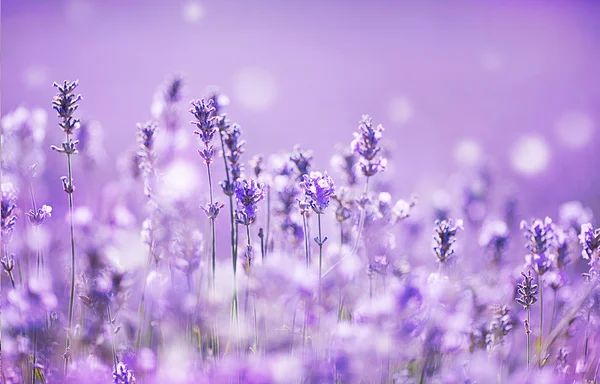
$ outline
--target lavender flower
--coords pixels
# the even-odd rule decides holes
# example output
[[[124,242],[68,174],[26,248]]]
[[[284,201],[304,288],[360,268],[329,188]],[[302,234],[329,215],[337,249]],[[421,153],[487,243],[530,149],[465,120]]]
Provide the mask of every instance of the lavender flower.
[[[113,372],[113,384],[135,384],[136,380],[134,375],[123,362],[118,363]]]
[[[506,337],[514,327],[514,321],[512,317],[508,306],[505,305],[500,307],[496,308],[494,316],[489,325],[485,337],[488,350],[492,350],[504,344]]]
[[[69,82],[65,80],[62,85],[55,83],[52,85],[58,89],[58,94],[53,98],[52,103],[53,108],[62,120],[62,121],[59,125],[67,135],[72,135],[74,130],[79,125],[79,120],[73,117],[73,113],[78,109],[77,103],[82,99],[81,95],[73,93],[78,85],[78,81]]]
[[[525,308],[523,309],[527,309],[533,305],[537,301],[538,289],[538,285],[533,283],[533,278],[531,275],[531,271],[529,270],[527,276],[525,273],[521,273],[523,277],[523,282],[517,285],[517,290],[518,296],[515,300]]]
[[[357,184],[356,166],[359,160],[356,152],[350,148],[344,148],[339,150],[339,152],[332,157],[331,161],[331,165],[342,173],[345,174],[347,182],[349,186],[353,186]]]
[[[235,182],[242,177],[243,170],[243,166],[241,162],[241,156],[245,151],[245,141],[240,139],[241,133],[240,127],[235,123],[231,125],[224,115],[216,119],[218,127],[223,139],[223,144],[226,150],[225,154],[228,165],[229,177],[227,180],[220,182],[223,192],[228,196],[232,196],[234,192]]]
[[[238,201],[237,222],[244,225],[249,225],[255,221],[257,212],[257,203],[264,198],[264,183],[259,183],[252,179],[248,180],[237,180],[235,187],[235,195]]]
[[[554,227],[550,218],[546,217],[544,220],[536,219],[529,223],[523,220],[520,225],[528,241],[525,246],[531,253],[526,256],[527,265],[532,267],[536,273],[541,276],[551,268],[553,255],[549,254],[554,240]]]
[[[309,150],[304,150],[297,144],[290,155],[290,159],[296,167],[299,180],[300,179],[309,173],[312,165],[313,153]]]
[[[262,155],[255,155],[250,159],[249,164],[257,180],[264,171],[265,170],[264,159]]]
[[[177,116],[178,112],[177,103],[182,99],[183,77],[176,75],[169,79],[166,83],[160,90],[155,93],[152,108],[153,115],[156,119],[160,119],[164,121],[166,130],[168,133],[176,130],[179,124],[179,121]]]
[[[214,136],[217,131],[215,124],[215,109],[212,105],[212,100],[205,101],[204,99],[191,101],[192,108],[188,111],[195,117],[196,121],[190,122],[198,128],[194,132],[204,144],[204,148],[197,150],[207,165],[211,164],[213,158],[215,153],[215,150],[211,143]]]
[[[26,213],[26,215],[33,226],[40,226],[44,223],[45,219],[51,217],[52,207],[48,205],[44,205],[36,210],[32,209]]]
[[[335,195],[335,188],[333,180],[328,176],[326,172],[323,173],[319,172],[311,172],[310,175],[303,175],[303,179],[300,183],[300,186],[312,209],[318,214],[322,214],[329,205],[330,203],[331,196]]]
[[[351,144],[351,149],[361,157],[359,165],[363,174],[368,177],[384,171],[387,164],[387,160],[377,156],[381,150],[379,143],[382,137],[382,133],[384,129],[382,125],[378,125],[375,129],[373,126],[372,119],[367,115],[363,115],[359,124],[358,132],[354,134],[354,139]]]
[[[569,256],[570,251],[569,248],[569,236],[560,227],[555,227],[554,239],[556,252],[556,257],[554,258],[554,262],[557,269],[562,270],[569,264],[571,260]]]
[[[456,235],[459,229],[463,230],[463,221],[460,219],[454,220],[451,219],[442,221],[436,220],[434,229],[435,235],[433,236],[434,244],[433,250],[438,260],[438,262],[442,264],[446,262],[454,255],[455,251],[452,247],[453,244],[456,240]]]
[[[10,242],[11,236],[15,226],[17,218],[14,214],[14,210],[16,209],[17,191],[10,182],[1,183],[1,202],[0,206],[1,218],[1,226],[2,240],[6,243]]]
[[[584,206],[581,202],[577,201],[571,201],[563,204],[559,207],[559,214],[560,222],[570,228],[579,233],[582,225],[586,223],[591,222],[593,218],[593,214],[591,209]]]
[[[590,267],[589,275],[594,276],[598,271],[600,267],[600,228],[594,229],[591,224],[587,223],[582,225],[579,237],[579,241],[582,247],[582,257],[587,260]]]
[[[479,245],[487,250],[491,252],[492,257],[491,258],[493,262],[500,263],[504,252],[508,244],[509,232],[508,227],[504,221],[500,220],[487,220],[483,224],[479,239]]]
[[[144,192],[146,196],[151,197],[152,193],[151,180],[151,176],[154,171],[154,159],[155,155],[154,148],[154,143],[155,137],[158,127],[156,123],[152,121],[149,121],[145,123],[139,123],[136,125],[137,129],[137,140],[140,146],[140,147],[137,153],[137,157],[139,161],[138,165],[142,172],[142,176],[144,183]]]

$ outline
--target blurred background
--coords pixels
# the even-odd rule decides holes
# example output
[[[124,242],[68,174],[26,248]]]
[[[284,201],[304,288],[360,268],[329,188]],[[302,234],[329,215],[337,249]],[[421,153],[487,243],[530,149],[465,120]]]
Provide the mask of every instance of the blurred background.
[[[217,86],[230,97],[229,117],[241,124],[247,144],[246,161],[254,154],[290,151],[295,143],[314,150],[316,167],[329,170],[334,144],[348,145],[363,113],[385,126],[385,136],[391,156],[389,174],[401,194],[415,193],[428,202],[438,189],[452,185],[452,174],[466,174],[483,165],[490,166],[495,185],[518,192],[524,215],[556,215],[559,202],[578,200],[600,212],[600,162],[598,124],[600,117],[600,1],[455,1],[451,0],[405,1],[305,1],[127,0],[3,0],[1,5],[2,91],[1,109],[4,116],[22,105],[28,108],[40,107],[48,112],[47,145],[61,143],[62,135],[50,106],[53,81],[80,79],[81,117],[101,123],[107,159],[98,178],[109,181],[117,170],[117,155],[135,145],[136,122],[150,120],[154,92],[174,73],[185,76],[184,101],[204,96],[209,86]],[[48,154],[46,181],[56,187],[56,195],[64,200],[59,188],[65,158]],[[200,163],[192,144],[181,155]],[[182,112],[183,123],[191,119]]]

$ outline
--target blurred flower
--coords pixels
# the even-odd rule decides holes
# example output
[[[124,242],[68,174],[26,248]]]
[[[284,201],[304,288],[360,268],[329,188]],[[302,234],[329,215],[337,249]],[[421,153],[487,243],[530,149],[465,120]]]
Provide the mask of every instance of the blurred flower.
[[[140,146],[137,154],[139,169],[141,169],[144,183],[144,194],[149,197],[152,195],[151,176],[154,171],[154,140],[158,127],[156,123],[152,121],[149,121],[145,123],[137,123],[137,140]]]
[[[39,226],[43,224],[46,218],[51,217],[52,207],[48,205],[44,205],[35,211],[32,209],[25,213],[28,218],[30,222],[33,226]]]
[[[521,223],[521,228],[524,232],[527,242],[525,246],[531,253],[526,256],[527,265],[533,268],[536,273],[541,276],[547,272],[552,267],[552,260],[554,256],[549,253],[553,244],[555,233],[551,218],[547,217],[543,220],[539,219],[533,219],[530,224],[524,220]]]
[[[14,229],[17,219],[13,212],[16,208],[17,192],[12,183],[8,182],[1,183],[1,200],[0,204],[2,240],[6,243],[10,242],[12,233]]]
[[[455,252],[451,245],[456,241],[456,235],[458,230],[463,228],[463,221],[460,219],[454,220],[450,219],[441,221],[437,220],[435,221],[434,236],[433,235],[434,245],[433,250],[440,263],[445,263]]]
[[[256,218],[257,208],[257,203],[264,199],[264,184],[255,182],[255,180],[252,179],[248,180],[238,180],[235,185],[235,195],[238,201],[237,220],[240,224],[248,225],[254,222]]]
[[[326,172],[323,173],[319,172],[311,172],[310,175],[303,175],[303,178],[300,184],[306,198],[307,198],[311,208],[318,214],[322,214],[329,205],[331,196],[335,194],[335,188],[333,180],[328,176]]]
[[[331,165],[340,172],[346,176],[346,180],[349,186],[353,186],[357,184],[356,166],[359,160],[357,154],[350,148],[343,147],[338,149],[338,153],[334,154],[331,160]]]
[[[384,129],[382,125],[378,125],[377,127],[373,127],[372,119],[367,115],[363,115],[360,121],[357,133],[354,133],[354,139],[351,144],[351,149],[361,157],[359,165],[363,174],[368,177],[384,171],[387,164],[387,160],[381,157],[377,158],[378,154],[381,150],[379,143],[382,137],[382,133]]]
[[[594,229],[591,224],[587,223],[582,225],[579,237],[579,241],[582,247],[582,257],[587,260],[590,267],[589,275],[593,275],[597,273],[600,267],[600,228]]]
[[[236,181],[242,177],[243,166],[240,160],[242,155],[245,151],[245,140],[240,140],[241,132],[239,125],[229,123],[225,116],[221,116],[216,119],[216,124],[222,137],[224,146],[226,150],[225,154],[228,165],[229,179],[221,182],[220,184],[224,193],[228,196],[233,196]]]
[[[506,336],[510,333],[514,325],[514,320],[511,315],[509,307],[505,305],[495,309],[494,316],[489,325],[486,335],[486,342],[488,350],[492,350],[504,344]]]
[[[308,150],[303,150],[299,145],[295,145],[293,151],[290,155],[290,159],[296,167],[299,180],[301,178],[309,173],[311,168],[313,155],[312,151]]]
[[[582,202],[576,201],[572,201],[562,204],[559,208],[559,214],[560,222],[579,233],[582,225],[586,223],[591,222],[593,218],[593,214],[591,209],[583,206]]]
[[[504,250],[505,250],[508,244],[509,234],[508,227],[504,221],[500,220],[487,220],[483,223],[479,238],[479,245],[491,252],[493,261],[497,263],[501,262]]]
[[[122,363],[118,363],[113,372],[113,384],[135,384],[136,380],[134,375],[132,371],[130,371],[126,365]]]

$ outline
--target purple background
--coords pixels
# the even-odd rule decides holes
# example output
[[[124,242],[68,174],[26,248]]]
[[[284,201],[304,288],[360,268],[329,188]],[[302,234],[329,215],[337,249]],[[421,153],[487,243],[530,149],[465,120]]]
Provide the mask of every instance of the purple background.
[[[80,79],[81,115],[102,122],[109,159],[106,170],[115,169],[114,156],[132,145],[135,139],[135,122],[149,120],[153,93],[170,74],[183,73],[186,80],[185,100],[202,97],[208,85],[217,85],[231,97],[230,117],[242,125],[248,144],[248,155],[290,150],[296,142],[315,150],[316,167],[328,169],[334,143],[349,143],[361,114],[368,113],[386,128],[386,140],[395,152],[390,173],[403,193],[417,192],[426,200],[433,190],[447,185],[448,174],[462,169],[455,160],[456,145],[465,138],[475,139],[493,165],[500,185],[516,184],[529,214],[555,216],[557,203],[578,198],[599,211],[598,193],[600,160],[596,122],[600,120],[600,2],[564,1],[421,1],[417,2],[359,1],[165,1],[79,0],[65,1],[3,0],[2,5],[2,115],[21,105],[47,108],[49,115],[48,143],[59,143],[62,136],[50,107],[53,80]],[[549,148],[549,162],[543,171],[535,174],[520,174],[511,165],[510,154],[519,138],[531,134],[541,135]],[[568,146],[556,130],[557,122],[575,112],[580,118],[573,129],[587,132],[579,146]],[[394,118],[389,103],[397,97],[407,101],[410,113]],[[48,168],[53,181],[61,173]]]

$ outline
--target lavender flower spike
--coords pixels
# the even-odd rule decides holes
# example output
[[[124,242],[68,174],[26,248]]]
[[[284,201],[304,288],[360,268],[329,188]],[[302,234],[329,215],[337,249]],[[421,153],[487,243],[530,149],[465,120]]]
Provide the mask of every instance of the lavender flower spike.
[[[17,192],[12,183],[6,182],[1,184],[1,229],[2,239],[5,243],[9,242],[16,223],[17,218],[13,215],[16,208]]]
[[[587,259],[590,266],[589,276],[595,276],[600,268],[600,228],[594,229],[590,223],[581,225],[581,232],[579,236],[579,241],[582,247],[582,256],[586,261]]]
[[[238,201],[237,222],[244,225],[249,225],[255,221],[257,211],[257,203],[264,199],[264,183],[259,183],[252,179],[248,180],[237,180],[235,187],[235,195]]]
[[[352,151],[360,155],[361,159],[359,164],[362,172],[365,176],[369,177],[384,171],[387,164],[387,159],[377,156],[381,150],[379,143],[382,137],[382,133],[384,129],[381,124],[376,127],[373,127],[372,118],[367,115],[363,115],[359,124],[358,132],[354,134],[354,139],[351,144]]]
[[[40,226],[44,223],[45,219],[51,217],[52,207],[48,205],[44,205],[35,211],[32,209],[26,213],[26,215],[33,226]]]
[[[434,237],[433,235],[434,244],[433,251],[441,264],[445,263],[455,252],[451,245],[456,241],[456,235],[458,230],[463,228],[463,219],[454,220],[450,219],[441,221],[437,220],[435,222]]]
[[[115,370],[113,373],[113,384],[135,384],[136,380],[133,372],[129,370],[127,366],[123,363],[118,363],[115,368]]]
[[[523,279],[522,283],[517,285],[517,289],[519,296],[515,300],[525,308],[523,309],[527,309],[537,302],[538,289],[538,285],[533,283],[533,278],[531,275],[531,271],[528,271],[528,274],[522,273]]]
[[[152,121],[149,121],[145,123],[137,123],[137,140],[140,146],[137,156],[139,160],[139,168],[141,169],[144,183],[144,192],[146,196],[151,197],[152,193],[151,182],[150,177],[153,171],[154,165],[154,143],[155,137],[158,127],[156,123]]]
[[[192,108],[188,111],[194,116],[196,120],[190,123],[194,125],[198,128],[193,133],[199,136],[204,145],[204,149],[197,150],[207,165],[211,163],[215,153],[215,150],[211,143],[214,136],[217,131],[215,124],[215,109],[212,105],[213,101],[211,100],[206,101],[203,99],[191,101]]]
[[[318,214],[322,214],[329,205],[330,203],[331,196],[335,195],[335,188],[333,180],[327,175],[327,171],[323,173],[319,172],[311,172],[310,175],[303,175],[303,179],[300,183],[300,186],[308,200],[311,208]]]
[[[551,218],[547,217],[543,220],[537,219],[528,224],[524,219],[521,223],[521,229],[525,231],[525,236],[528,240],[525,246],[531,253],[526,256],[527,264],[533,268],[537,275],[544,275],[551,267],[553,257],[550,253],[552,245],[554,241],[554,228]]]

